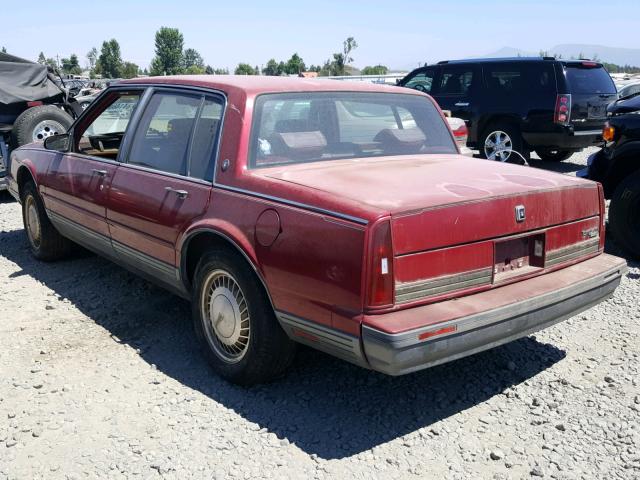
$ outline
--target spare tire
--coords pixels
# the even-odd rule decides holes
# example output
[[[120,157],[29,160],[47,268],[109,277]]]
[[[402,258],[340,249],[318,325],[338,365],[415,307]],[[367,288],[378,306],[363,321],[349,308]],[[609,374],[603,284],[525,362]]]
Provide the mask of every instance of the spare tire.
[[[73,122],[73,118],[60,108],[52,105],[44,105],[30,108],[20,114],[14,123],[12,131],[12,147],[18,147],[29,143],[44,141],[45,138],[57,134],[65,133]]]

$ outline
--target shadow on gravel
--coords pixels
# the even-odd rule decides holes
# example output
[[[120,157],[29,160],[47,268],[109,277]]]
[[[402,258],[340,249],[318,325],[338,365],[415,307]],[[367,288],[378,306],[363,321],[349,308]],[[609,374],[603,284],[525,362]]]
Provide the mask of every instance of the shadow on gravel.
[[[0,192],[0,204],[9,203],[15,202],[15,200],[8,191],[4,190]]]
[[[572,173],[585,168],[585,165],[580,164],[569,161],[556,162],[552,161],[545,161],[537,159],[531,159],[529,163],[531,167],[543,169],[560,173]]]
[[[405,435],[481,403],[536,375],[564,358],[565,353],[552,345],[542,343],[529,337],[472,357],[403,377],[390,377],[362,369],[310,349],[302,349],[287,377],[271,384],[245,389],[231,385],[212,374],[199,352],[191,326],[189,303],[163,291],[98,257],[81,255],[71,260],[50,264],[32,260],[22,229],[0,234],[0,252],[22,270],[11,276],[29,275],[72,303],[89,318],[109,331],[115,340],[138,349],[143,360],[157,366],[158,371],[207,396],[259,426],[296,445],[307,453],[326,459],[336,459],[354,455]]]

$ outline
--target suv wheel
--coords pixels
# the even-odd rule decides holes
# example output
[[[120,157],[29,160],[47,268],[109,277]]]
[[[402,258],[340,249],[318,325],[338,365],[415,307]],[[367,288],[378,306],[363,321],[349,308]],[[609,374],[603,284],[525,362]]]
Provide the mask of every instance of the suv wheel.
[[[295,351],[295,343],[291,341],[280,326],[264,289],[244,260],[234,253],[226,251],[213,251],[204,255],[199,261],[195,275],[192,303],[192,311],[196,335],[206,356],[216,373],[234,383],[248,385],[270,381],[282,374],[292,362]]]
[[[573,151],[568,150],[564,150],[544,149],[535,149],[536,154],[540,157],[541,160],[548,161],[555,161],[559,162],[565,160],[569,158],[573,155]]]
[[[65,257],[70,251],[73,244],[71,241],[64,237],[57,231],[48,218],[41,199],[33,182],[30,181],[23,186],[21,201],[24,227],[28,238],[32,253],[38,260],[51,261]]]
[[[52,105],[44,105],[30,108],[21,113],[14,123],[12,131],[12,141],[13,145],[20,146],[34,142],[42,142],[48,137],[53,135],[65,133],[73,122],[73,118],[60,108]]]
[[[479,144],[481,156],[486,159],[512,163],[523,163],[523,157],[526,161],[528,153],[524,148],[522,139],[518,129],[511,125],[507,124],[495,124],[489,126],[482,135]],[[514,155],[513,151],[517,152]]]
[[[611,231],[618,243],[636,257],[640,257],[640,170],[626,177],[617,187],[612,196],[609,211],[609,222]]]

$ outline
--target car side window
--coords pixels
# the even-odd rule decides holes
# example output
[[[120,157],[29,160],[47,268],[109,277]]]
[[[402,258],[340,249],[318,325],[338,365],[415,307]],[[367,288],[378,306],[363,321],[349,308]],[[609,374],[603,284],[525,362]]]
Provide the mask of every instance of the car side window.
[[[474,72],[472,68],[463,68],[455,66],[457,67],[443,67],[438,86],[437,93],[441,95],[466,95],[468,94],[474,80]]]
[[[96,107],[98,111],[89,112],[88,125],[81,123],[74,134],[76,141],[75,149],[78,153],[115,160],[117,158],[124,135],[130,120],[141,96],[141,92],[113,92],[101,105]]]
[[[210,181],[213,177],[214,155],[219,136],[219,132],[223,111],[222,99],[197,94],[166,92],[157,92],[152,95],[138,123],[129,154],[128,163],[166,172]]]
[[[403,86],[427,93],[431,93],[433,85],[435,74],[435,69],[430,68],[418,72],[406,82]]]
[[[554,92],[555,87],[555,78],[552,65],[539,63],[534,65],[522,63],[501,63],[484,68],[484,78],[488,91],[492,95],[519,95]]]

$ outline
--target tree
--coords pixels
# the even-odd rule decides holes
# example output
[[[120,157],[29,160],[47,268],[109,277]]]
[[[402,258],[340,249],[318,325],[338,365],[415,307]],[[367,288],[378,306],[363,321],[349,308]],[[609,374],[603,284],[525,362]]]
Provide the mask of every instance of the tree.
[[[98,57],[98,53],[97,48],[93,47],[92,48],[86,55],[86,59],[87,58],[89,62],[90,70],[93,70],[95,66]]]
[[[45,60],[45,64],[53,69],[57,69],[58,67],[56,60],[53,58],[48,58]]]
[[[204,73],[205,67],[204,60],[197,50],[189,48],[184,50],[183,61],[184,68],[187,72],[191,67],[196,67],[198,71],[202,70]]]
[[[256,74],[254,68],[250,64],[244,63],[239,63],[233,72],[237,75],[254,75]]]
[[[302,58],[295,52],[290,59],[286,63],[284,66],[285,73],[294,75],[293,74],[297,75],[298,74],[306,69],[305,64]]]
[[[367,66],[362,69],[361,72],[362,75],[383,75],[387,74],[389,70],[386,66],[382,65],[378,65],[374,66]]]
[[[152,61],[151,66],[151,75],[173,75],[182,73],[184,64],[183,59],[183,53],[184,39],[182,33],[176,28],[165,27],[163,26],[155,33],[155,47],[156,55]]]
[[[79,60],[77,54],[71,54],[70,58],[63,58],[61,61],[62,67],[62,71],[67,74],[72,74],[76,75],[81,74],[82,70],[79,64]]]
[[[278,62],[273,58],[268,61],[266,65],[262,70],[263,75],[272,76],[277,76],[281,75],[281,71],[280,71]]]
[[[100,55],[96,63],[96,73],[100,73],[103,77],[110,78],[119,78],[121,75],[123,63],[122,61],[119,43],[114,39],[103,42]]]
[[[3,54],[4,53],[7,53],[7,51],[6,47],[3,46],[1,50]]]
[[[354,59],[350,56],[352,51],[358,47],[358,45],[354,37],[348,37],[343,43],[343,58],[345,66],[350,64]]]
[[[47,60],[43,52],[40,52],[39,57],[38,55],[37,63],[44,65],[46,65],[47,61]]]
[[[135,78],[138,74],[139,72],[139,68],[137,64],[130,62],[124,62],[122,66],[122,77],[125,78]]]
[[[204,74],[206,73],[206,69],[195,65],[191,65],[191,66],[185,69],[184,73],[190,75],[199,75]]]

